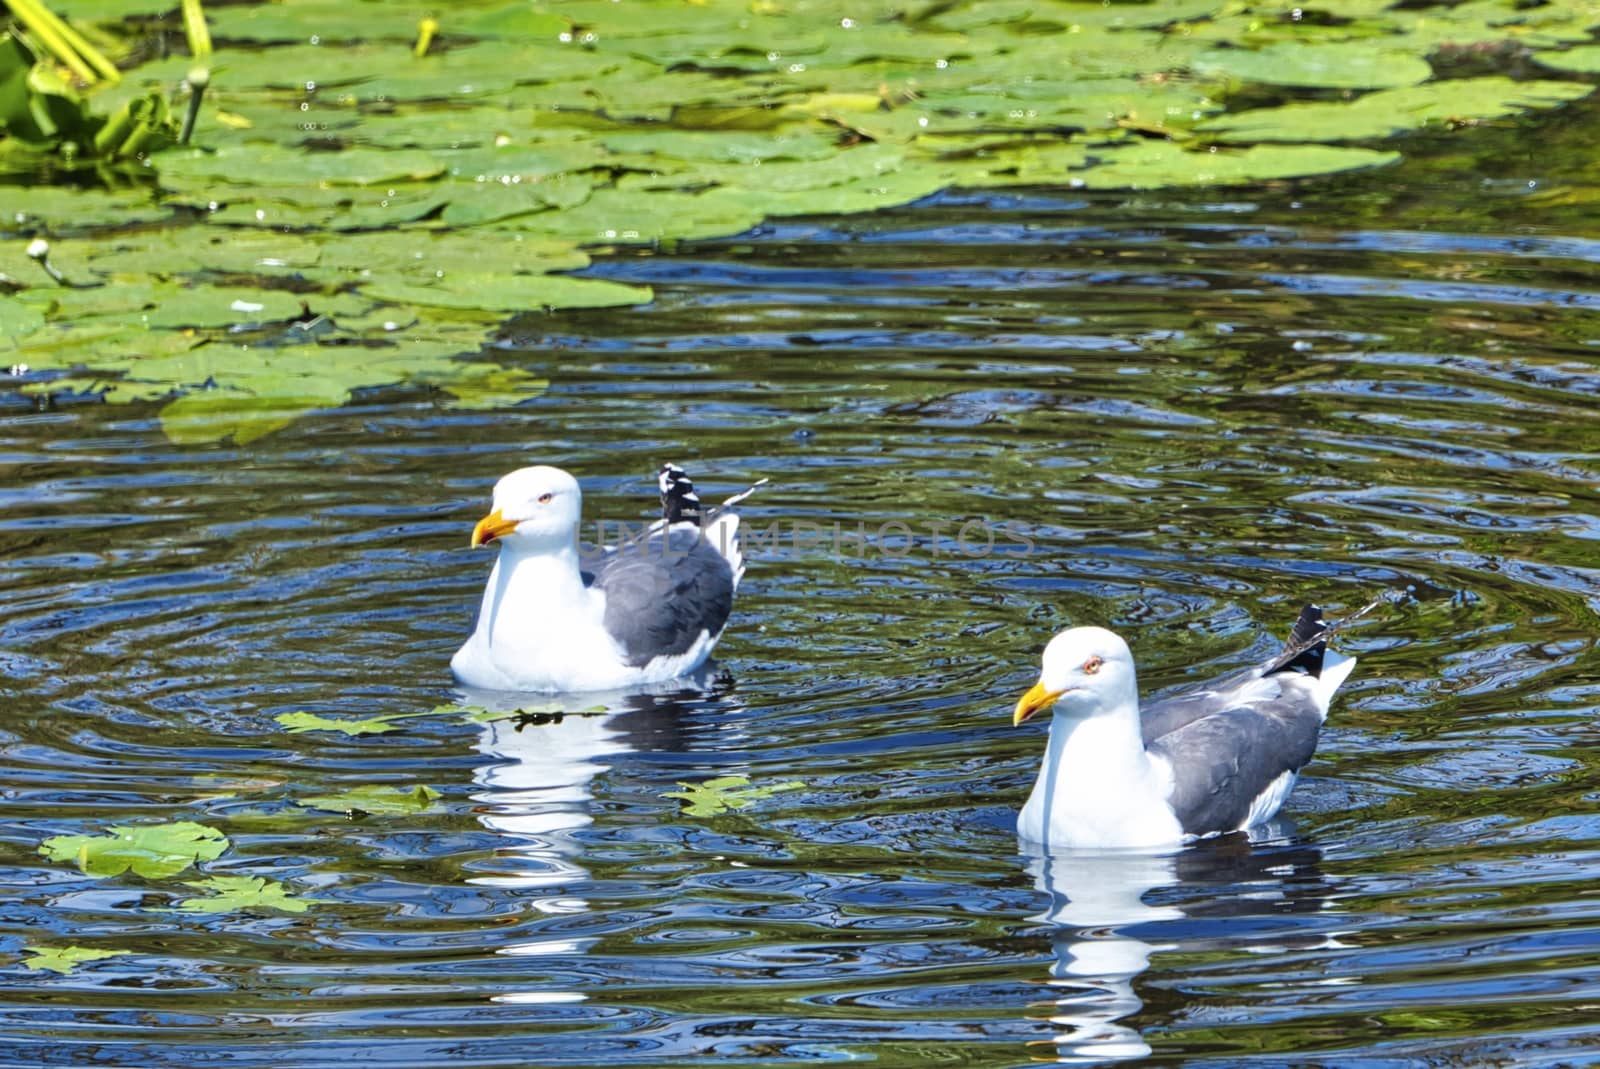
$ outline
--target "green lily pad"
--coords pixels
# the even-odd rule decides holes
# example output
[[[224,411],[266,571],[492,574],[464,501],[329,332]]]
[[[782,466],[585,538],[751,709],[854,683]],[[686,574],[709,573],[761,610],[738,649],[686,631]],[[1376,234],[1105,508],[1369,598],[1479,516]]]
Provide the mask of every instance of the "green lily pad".
[[[31,970],[46,970],[65,975],[70,973],[80,964],[129,954],[130,951],[87,948],[75,945],[60,947],[36,946],[31,945],[20,948],[26,953],[32,955],[22,963]]]
[[[1218,117],[1199,124],[1195,129],[1231,142],[1302,141],[1311,130],[1323,141],[1365,140],[1387,137],[1432,125],[1497,118],[1532,108],[1545,108],[1589,96],[1594,87],[1578,83],[1547,81],[1517,81],[1501,76],[1436,82],[1420,86],[1374,92],[1350,102],[1307,102],[1245,111]]]
[[[807,785],[800,781],[788,781],[757,787],[749,787],[750,779],[742,774],[710,779],[699,784],[677,783],[684,790],[663,792],[662,797],[682,799],[684,803],[683,811],[686,815],[698,817],[716,816],[731,810],[741,809],[777,793],[801,789]]]
[[[449,407],[471,409],[488,409],[513,406],[544,393],[549,388],[549,380],[519,368],[507,368],[485,364],[460,365],[476,373],[463,373],[439,385],[451,396]]]
[[[266,909],[292,913],[303,913],[319,900],[296,897],[281,883],[260,877],[213,876],[201,881],[185,881],[188,886],[207,892],[205,896],[182,899],[176,906],[178,911],[196,913],[225,913]]]
[[[371,297],[396,303],[431,305],[438,307],[516,312],[543,309],[614,307],[648,303],[654,298],[651,289],[601,280],[555,275],[516,275],[507,277],[496,274],[456,272],[430,283],[390,280],[368,284],[362,291]]]
[[[1374,89],[1416,85],[1432,76],[1432,68],[1424,58],[1404,52],[1384,49],[1367,40],[1320,44],[1284,42],[1254,50],[1238,48],[1212,50],[1194,58],[1194,70],[1205,76],[1225,76],[1261,84],[1324,88]]]
[[[355,788],[337,795],[314,796],[301,800],[300,804],[307,807],[338,812],[358,811],[374,815],[394,815],[419,813],[432,807],[434,801],[443,796],[439,791],[421,784],[408,789],[388,785],[370,785]]]
[[[1539,63],[1552,69],[1585,74],[1600,73],[1600,45],[1587,45],[1558,51],[1553,50],[1536,52],[1533,57]]]
[[[1239,151],[1219,149],[1189,151],[1174,143],[1141,141],[1104,152],[1095,166],[1081,172],[1080,180],[1087,188],[1163,188],[1186,185],[1203,186],[1224,186],[1382,166],[1399,160],[1399,153],[1319,145],[1257,146]]]
[[[93,172],[113,190],[9,186],[0,221],[25,240],[0,242],[0,274],[32,288],[0,299],[0,336],[26,364],[59,377],[20,386],[27,394],[94,393],[113,403],[165,400],[160,423],[177,442],[249,441],[372,385],[417,384],[447,405],[514,405],[548,387],[539,376],[477,358],[505,315],[535,308],[601,307],[649,301],[650,290],[558,274],[588,265],[583,249],[731,236],[776,216],[859,212],[908,203],[947,186],[1051,185],[1146,189],[1301,178],[1391,162],[1395,155],[1331,144],[1556,107],[1589,92],[1586,85],[1489,77],[1434,83],[1428,58],[1470,54],[1476,69],[1534,47],[1556,69],[1595,70],[1589,36],[1600,15],[1582,2],[1324,0],[1268,6],[1227,1],[959,0],[903,10],[824,1],[695,4],[674,0],[488,0],[431,10],[410,0],[290,0],[214,7],[208,16],[218,43],[193,145],[162,146],[157,135],[192,60],[181,54],[133,65],[149,25],[124,17],[171,10],[102,0],[59,0],[126,68],[120,83],[80,94],[13,37],[0,54],[0,169],[30,177],[61,168],[88,185],[90,173],[70,160],[104,130],[148,120],[152,138],[142,159]],[[57,288],[22,251],[34,233],[55,237],[52,261],[80,288]],[[1219,115],[1226,103],[1263,99],[1251,86],[1274,86],[1275,106]],[[418,20],[431,13],[440,23],[432,48],[414,55]],[[300,301],[318,318],[301,329]]]
[[[44,315],[29,305],[8,296],[0,295],[0,337],[15,338],[19,336],[30,334],[44,326]]]
[[[376,734],[399,730],[399,725],[392,722],[401,716],[393,714],[364,718],[331,718],[303,711],[275,715],[275,720],[292,733],[312,731],[330,731],[350,735]]]
[[[73,861],[85,875],[96,877],[115,876],[127,871],[149,879],[167,878],[185,870],[197,862],[217,858],[230,844],[226,836],[216,829],[192,822],[176,822],[171,824],[112,827],[105,836],[65,835],[46,839],[39,851],[52,861]]]
[[[202,182],[252,185],[268,176],[273,183],[288,180],[310,186],[364,186],[430,179],[443,174],[447,165],[432,153],[402,150],[376,150],[360,148],[312,152],[253,142],[226,146],[214,150],[178,149],[161,156],[161,175],[167,182]]]

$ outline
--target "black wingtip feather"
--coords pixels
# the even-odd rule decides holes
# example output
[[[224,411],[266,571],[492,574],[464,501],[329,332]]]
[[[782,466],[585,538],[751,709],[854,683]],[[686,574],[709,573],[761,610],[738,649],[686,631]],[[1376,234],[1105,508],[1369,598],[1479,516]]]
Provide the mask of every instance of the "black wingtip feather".
[[[1263,675],[1292,670],[1300,670],[1315,678],[1319,677],[1323,666],[1328,628],[1319,606],[1312,604],[1304,607],[1282,652],[1267,668]]]
[[[663,518],[668,525],[687,522],[700,526],[703,516],[703,509],[690,478],[683,469],[669,462],[661,467],[658,478],[661,497]]]

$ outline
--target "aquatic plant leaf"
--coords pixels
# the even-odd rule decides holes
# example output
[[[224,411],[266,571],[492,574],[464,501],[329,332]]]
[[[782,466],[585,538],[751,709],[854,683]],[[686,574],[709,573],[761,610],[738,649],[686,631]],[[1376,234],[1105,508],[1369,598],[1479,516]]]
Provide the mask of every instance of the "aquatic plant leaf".
[[[398,726],[392,723],[392,717],[380,716],[361,719],[341,718],[331,718],[303,711],[277,714],[274,719],[293,734],[311,731],[331,731],[353,736],[367,734],[375,734],[398,730]]]
[[[604,308],[647,303],[654,298],[651,289],[601,280],[555,275],[528,275],[502,276],[497,274],[457,272],[430,283],[388,280],[368,284],[362,291],[370,297],[402,304],[418,304],[452,308],[492,310],[514,312],[551,308]]]
[[[552,209],[566,209],[582,204],[590,195],[595,185],[584,179],[560,173],[541,181],[512,183],[505,182],[455,183],[449,189],[449,200],[440,217],[444,224],[459,227],[473,226]]]
[[[110,191],[34,185],[18,187],[8,185],[0,211],[0,221],[7,229],[30,230],[46,229],[52,236],[83,229],[112,225],[123,226],[166,219],[173,214],[171,209],[157,204],[149,190]],[[68,265],[63,261],[57,265],[68,271]],[[62,253],[58,249],[52,254],[59,259]]]
[[[1536,52],[1533,57],[1538,62],[1548,68],[1576,73],[1589,74],[1600,73],[1600,45],[1588,45],[1559,51],[1553,50]]]
[[[543,394],[549,388],[549,380],[520,368],[508,368],[490,364],[460,364],[461,370],[449,379],[438,383],[451,397],[448,407],[474,409],[509,407]]]
[[[1195,57],[1194,70],[1205,77],[1225,76],[1262,84],[1304,87],[1365,89],[1388,88],[1419,84],[1432,76],[1432,67],[1420,56],[1380,47],[1370,40],[1317,44],[1287,41],[1255,49],[1235,48],[1215,49]]]
[[[213,876],[201,881],[184,881],[187,886],[206,892],[205,897],[192,897],[181,900],[176,907],[178,911],[196,913],[226,913],[250,910],[269,909],[293,913],[305,912],[320,900],[295,897],[283,883],[259,877],[245,876]]]
[[[683,811],[686,815],[700,817],[716,816],[731,810],[741,809],[777,793],[801,789],[807,785],[800,781],[787,781],[756,787],[749,787],[750,779],[742,774],[713,778],[697,784],[681,782],[676,784],[684,790],[663,792],[661,797],[682,799],[684,803]]]
[[[365,186],[435,178],[444,172],[447,166],[432,153],[406,150],[376,150],[354,147],[339,151],[309,152],[265,143],[249,142],[210,150],[180,149],[162,155],[161,172],[164,183],[218,182],[252,186],[268,175],[276,184],[287,181],[315,186]]]
[[[128,955],[130,951],[89,948],[75,945],[57,947],[28,945],[21,947],[22,951],[33,956],[24,960],[25,967],[34,970],[48,970],[64,975],[71,973],[77,965],[87,962]]]
[[[1298,177],[1380,166],[1399,160],[1399,154],[1368,149],[1315,145],[1261,145],[1242,150],[1189,151],[1171,142],[1140,141],[1109,150],[1099,157],[1098,165],[1081,171],[1080,180],[1088,188],[1164,188],[1186,185],[1208,186],[1238,184],[1280,178]]]
[[[44,326],[45,318],[36,308],[8,296],[0,295],[0,338],[20,336],[30,334]]]
[[[281,0],[276,3],[213,6],[207,9],[214,36],[232,41],[249,41],[265,43],[304,42],[313,38],[331,44],[337,42],[391,41],[408,44],[415,37],[418,20],[436,9],[426,4],[370,3],[360,0]]]
[[[1432,125],[1460,123],[1512,115],[1531,107],[1544,108],[1589,96],[1595,87],[1572,82],[1522,81],[1496,76],[1436,82],[1419,86],[1373,92],[1350,102],[1307,102],[1244,111],[1214,118],[1196,125],[1197,131],[1234,142],[1304,141],[1310,131],[1322,142],[1383,138]]]
[[[226,836],[215,828],[186,821],[167,824],[111,827],[106,835],[65,835],[52,837],[41,844],[40,852],[53,861],[72,861],[84,874],[94,877],[110,877],[128,871],[149,879],[167,878],[185,870],[197,862],[217,858],[230,844]]]
[[[514,405],[547,387],[536,375],[475,359],[506,312],[648,301],[649,290],[555,274],[587,265],[582,249],[729,236],[776,216],[864,211],[913,201],[946,186],[1046,185],[1145,188],[1305,177],[1394,159],[1327,144],[1556,106],[1588,91],[1575,84],[1478,78],[1433,84],[1427,58],[1468,54],[1478,66],[1522,50],[1583,41],[1600,16],[1584,4],[1472,0],[1454,4],[1340,0],[1274,6],[1219,0],[1096,3],[1091,0],[962,0],[902,10],[801,3],[489,0],[438,10],[439,38],[421,57],[411,47],[423,7],[410,0],[284,0],[220,6],[210,16],[219,45],[194,146],[154,151],[148,165],[103,172],[126,193],[10,186],[0,223],[55,238],[54,263],[85,290],[57,288],[10,243],[0,243],[0,272],[33,287],[0,302],[0,338],[34,369],[20,388],[29,394],[94,393],[113,403],[165,398],[161,424],[176,441],[250,440],[369,386],[404,382],[438,388],[447,405]],[[16,40],[0,49],[0,115],[42,101],[44,125],[136,121],[152,134],[193,59],[182,54],[138,64],[88,102],[48,70],[35,88],[32,54]],[[15,136],[0,139],[0,168],[33,175],[57,141],[26,149]],[[1283,106],[1218,115],[1250,83],[1290,87]],[[78,18],[117,21],[149,4],[60,0]],[[1299,89],[1377,89],[1348,100],[1294,98]],[[97,229],[135,221],[162,225],[98,236]],[[1546,56],[1586,70],[1582,48]],[[132,39],[124,27],[111,27],[96,40]],[[1219,140],[1244,150],[1192,151]]]
[[[221,327],[288,320],[301,313],[301,297],[283,290],[211,286],[196,286],[171,290],[158,305],[143,316],[144,325],[154,328]]]
[[[419,813],[432,807],[433,802],[442,796],[440,792],[422,784],[408,789],[387,785],[368,785],[351,789],[340,794],[309,797],[301,800],[299,804],[311,808],[340,812],[358,811],[374,815],[390,815]]]

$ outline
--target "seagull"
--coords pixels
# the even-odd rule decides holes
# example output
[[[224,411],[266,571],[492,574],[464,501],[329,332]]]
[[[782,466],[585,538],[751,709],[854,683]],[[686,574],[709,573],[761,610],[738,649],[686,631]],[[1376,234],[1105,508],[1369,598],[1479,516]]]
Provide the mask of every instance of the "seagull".
[[[472,529],[471,547],[497,543],[501,552],[488,580],[473,632],[451,660],[451,670],[459,684],[490,690],[559,693],[622,689],[690,674],[706,660],[722,634],[744,566],[739,544],[739,516],[731,509],[766,479],[710,510],[703,507],[686,472],[668,463],[658,473],[663,515],[639,535],[586,556],[579,551],[581,492],[577,479],[559,468],[535,465],[509,473],[495,484],[492,510]]]
[[[1073,628],[1057,634],[1044,650],[1040,681],[1015,704],[1013,723],[1019,725],[1041,710],[1053,709],[1047,752],[1035,785],[1017,820],[1019,838],[1053,846],[1105,848],[1162,846],[1245,829],[1272,819],[1287,797],[1301,768],[1311,759],[1333,695],[1354,667],[1355,659],[1326,651],[1329,628],[1317,606],[1305,606],[1284,649],[1269,661],[1180,692],[1150,705],[1141,714],[1133,658],[1123,638],[1098,626]]]

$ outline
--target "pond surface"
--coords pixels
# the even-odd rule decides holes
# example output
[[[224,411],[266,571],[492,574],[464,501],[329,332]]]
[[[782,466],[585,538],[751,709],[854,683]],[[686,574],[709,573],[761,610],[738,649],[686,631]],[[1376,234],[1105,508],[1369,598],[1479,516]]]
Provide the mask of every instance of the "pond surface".
[[[150,408],[0,409],[0,693],[4,694],[0,1066],[478,1067],[690,1063],[1022,1066],[1041,1060],[1167,1064],[1578,1064],[1600,1060],[1600,725],[1595,638],[1600,617],[1599,228],[1585,231],[1583,209],[1535,200],[1537,127],[1495,155],[1267,191],[1149,196],[948,196],[899,213],[767,228],[739,240],[603,261],[595,275],[656,286],[652,307],[515,320],[495,357],[549,377],[548,394],[511,412],[459,413],[405,388],[378,392],[241,448],[168,446]],[[287,733],[276,715],[376,716],[471,701],[447,676],[491,560],[465,546],[498,475],[529,462],[556,462],[583,478],[591,522],[648,518],[657,464],[681,461],[711,496],[770,479],[745,512],[762,532],[715,670],[696,688],[486,724],[449,712],[403,720],[388,734]],[[1041,724],[1012,729],[1009,710],[1056,628],[1101,622],[1129,636],[1149,691],[1245,665],[1273,650],[1306,600],[1339,617],[1380,596],[1388,600],[1340,640],[1360,662],[1280,823],[1162,857],[1021,853],[1011,826],[1045,743]],[[185,819],[223,829],[232,849],[177,879],[92,878],[37,853],[47,837]],[[316,902],[307,912],[174,913],[200,875],[265,876]],[[714,818],[687,815],[674,785],[733,774],[803,785]],[[441,792],[424,812],[352,818],[295,803],[375,783]],[[126,950],[62,974],[23,966],[25,944]],[[993,549],[961,524],[1005,525]]]

